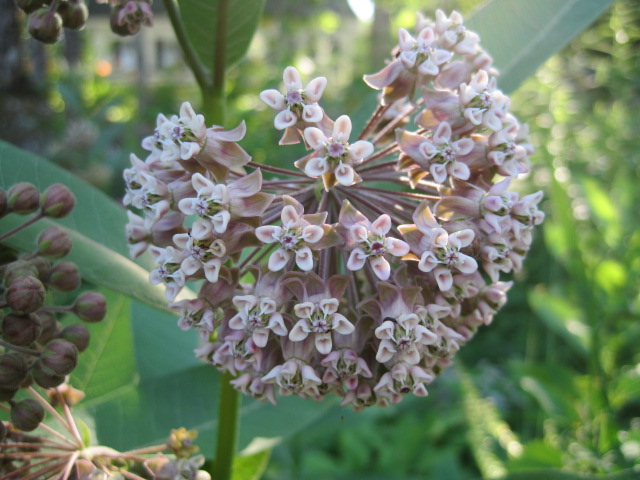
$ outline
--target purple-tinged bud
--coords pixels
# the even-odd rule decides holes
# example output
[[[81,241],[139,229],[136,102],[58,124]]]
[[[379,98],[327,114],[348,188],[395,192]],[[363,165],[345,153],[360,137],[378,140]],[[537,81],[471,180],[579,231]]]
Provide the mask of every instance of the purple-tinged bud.
[[[66,340],[74,344],[79,352],[83,352],[88,347],[90,339],[90,333],[88,329],[83,325],[79,324],[75,324],[69,326],[65,328],[58,334],[58,338]]]
[[[7,286],[11,284],[15,279],[27,276],[34,277],[38,277],[38,270],[36,266],[27,261],[19,259],[7,265],[5,269],[4,276],[4,285]]]
[[[11,390],[19,387],[27,377],[29,370],[28,364],[22,355],[11,353],[0,355],[0,388]]]
[[[107,306],[104,296],[95,292],[88,292],[81,295],[74,304],[72,310],[75,315],[82,320],[90,323],[102,321],[106,315]]]
[[[2,322],[2,337],[7,341],[18,346],[28,346],[35,342],[39,337],[42,331],[42,323],[37,315],[32,313],[24,315],[12,314],[6,316]]]
[[[61,15],[64,27],[74,30],[81,30],[85,25],[88,18],[88,9],[82,0],[78,1],[68,0],[59,5],[57,12]]]
[[[56,12],[50,11],[48,7],[44,7],[32,13],[29,18],[28,27],[30,35],[37,40],[49,44],[55,43],[61,37],[62,31],[62,18]]]
[[[42,255],[52,258],[61,258],[67,255],[71,251],[73,244],[70,235],[61,228],[57,227],[52,227],[42,231],[38,238],[38,252]]]
[[[43,256],[36,256],[36,257],[29,259],[28,263],[34,266],[37,270],[37,278],[42,281],[46,281],[49,277],[52,269],[51,261]]]
[[[31,371],[31,375],[36,384],[44,388],[54,388],[64,383],[65,379],[65,375],[56,375],[50,374],[44,371],[42,366],[40,362],[36,362],[33,369]]]
[[[44,372],[49,374],[61,376],[68,375],[76,368],[78,360],[78,350],[74,344],[66,340],[60,339],[54,339],[47,344],[41,352],[40,363]]]
[[[39,207],[40,194],[36,187],[32,184],[27,182],[21,182],[12,186],[7,193],[7,204],[10,210],[18,214],[27,214],[35,212]]]
[[[6,215],[10,211],[8,206],[7,199],[7,194],[4,189],[0,189],[0,218],[1,218]]]
[[[59,323],[58,323],[54,314],[50,312],[41,311],[37,314],[42,324],[42,331],[40,335],[37,340],[41,344],[45,344],[52,339],[56,337],[61,328]]]
[[[43,306],[46,295],[46,291],[44,286],[41,281],[34,277],[30,276],[25,276],[14,279],[7,290],[6,295],[6,301],[11,308],[16,312],[21,313],[31,313],[36,311]]]
[[[0,402],[3,402],[11,400],[15,395],[18,392],[19,388],[11,389],[7,389],[0,387]]]
[[[16,5],[26,13],[29,14],[44,6],[45,2],[41,0],[15,0]]]
[[[11,406],[10,419],[13,426],[23,431],[31,431],[37,428],[43,419],[45,414],[44,409],[40,403],[34,399],[30,398],[26,398],[17,402],[11,402]]]
[[[69,214],[74,209],[76,202],[76,198],[75,197],[69,188],[62,184],[53,184],[46,189],[41,196],[40,200],[43,215],[53,218],[62,218]]]
[[[81,280],[79,269],[73,262],[65,261],[67,262],[62,262],[54,266],[51,272],[47,283],[56,289],[67,292],[73,291],[80,286]]]
[[[112,32],[118,35],[123,36],[128,36],[135,35],[140,29],[140,24],[122,22],[124,7],[119,5],[112,7],[110,18],[110,25]]]

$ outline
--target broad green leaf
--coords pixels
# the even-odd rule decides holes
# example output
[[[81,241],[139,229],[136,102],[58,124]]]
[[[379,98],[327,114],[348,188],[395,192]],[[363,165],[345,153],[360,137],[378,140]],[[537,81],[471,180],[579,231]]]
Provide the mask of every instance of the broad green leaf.
[[[181,13],[188,37],[202,63],[211,71],[216,63],[216,38],[218,15],[221,3],[226,1],[228,10],[228,19],[226,23],[225,54],[225,66],[228,68],[239,61],[245,54],[248,49],[261,17],[264,6],[264,0],[181,0],[179,4]]]
[[[268,441],[258,438],[253,442],[242,452],[234,459],[233,465],[232,480],[259,480],[266,469],[267,468],[272,448],[278,442]]]
[[[551,56],[562,48],[594,21],[612,4],[614,0],[534,0],[491,0],[478,10],[465,22],[470,30],[480,33],[482,47],[492,55],[496,66],[500,71],[499,88],[507,93],[514,91],[524,80],[530,76]]]
[[[104,287],[120,292],[156,308],[166,308],[166,301],[162,287],[149,284],[148,271],[129,259],[124,233],[127,218],[124,209],[97,189],[43,158],[4,142],[0,141],[0,188],[7,188],[16,183],[24,181],[32,183],[42,191],[53,183],[62,183],[72,190],[77,199],[76,206],[69,216],[62,219],[44,219],[1,242],[20,251],[32,251],[36,247],[35,240],[39,231],[52,226],[62,226],[68,229],[74,243],[73,251],[66,259],[75,262],[80,269],[83,279],[95,285]],[[10,214],[0,220],[0,231],[5,232],[23,223],[26,217]],[[145,267],[153,268],[148,258]]]
[[[586,358],[588,354],[590,346],[590,335],[591,331],[588,325],[585,324],[581,310],[575,306],[565,298],[553,293],[540,289],[530,290],[528,297],[529,304],[538,317],[546,324],[548,328],[558,335],[564,340],[568,342],[575,351]]]
[[[563,452],[554,446],[541,440],[534,440],[524,445],[522,455],[515,459],[511,459],[507,465],[510,471],[527,470],[537,468],[561,468],[563,465]]]
[[[510,474],[500,478],[499,480],[538,480],[542,479],[547,480],[636,480],[639,474],[633,469],[629,469],[610,474],[600,475],[593,475],[573,473],[557,469],[534,469]]]

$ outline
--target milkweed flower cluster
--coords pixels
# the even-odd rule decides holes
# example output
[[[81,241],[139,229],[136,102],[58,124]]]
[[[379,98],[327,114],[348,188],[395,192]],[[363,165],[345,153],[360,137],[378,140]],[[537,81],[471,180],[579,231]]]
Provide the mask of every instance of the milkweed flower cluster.
[[[218,126],[208,127],[187,102],[176,116],[159,115],[155,133],[142,142],[149,155],[144,161],[132,154],[132,167],[124,172],[127,189],[124,203],[134,208],[127,231],[132,257],[149,250],[157,265],[149,279],[166,287],[166,295],[183,329],[195,328],[203,339],[196,356],[236,377],[232,385],[246,394],[276,403],[276,395],[320,398],[336,394],[355,409],[398,402],[407,394],[426,396],[427,387],[482,325],[489,324],[505,302],[511,283],[502,277],[519,270],[532,241],[532,230],[545,216],[538,208],[542,192],[522,196],[510,189],[512,180],[527,172],[532,148],[527,142],[527,130],[509,110],[509,98],[499,90],[491,58],[479,45],[479,36],[465,28],[460,14],[437,11],[435,21],[420,16],[414,33],[401,28],[393,59],[380,71],[364,77],[366,83],[380,91],[380,103],[359,135],[353,135],[351,119],[343,114],[332,120],[319,103],[328,81],[320,76],[305,85],[294,66],[283,71],[284,90],[267,89],[259,97],[276,112],[274,126],[284,132],[281,145],[303,142],[309,152],[286,169],[254,162],[238,144],[245,134],[244,124],[229,132]],[[176,300],[185,283],[202,280],[197,299]],[[411,120],[418,130],[405,129]]]

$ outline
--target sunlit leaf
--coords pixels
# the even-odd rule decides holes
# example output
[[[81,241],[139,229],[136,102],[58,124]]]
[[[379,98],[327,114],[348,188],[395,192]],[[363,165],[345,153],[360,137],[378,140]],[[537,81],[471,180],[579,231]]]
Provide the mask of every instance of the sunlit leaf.
[[[179,4],[187,34],[202,63],[211,71],[216,62],[216,37],[218,16],[220,9],[220,5],[223,1],[227,3],[228,13],[228,19],[226,23],[225,52],[225,64],[227,68],[238,62],[245,54],[256,30],[264,7],[264,0],[181,0]]]
[[[561,49],[588,26],[613,3],[613,0],[565,0],[561,2],[554,0],[491,0],[473,14],[466,23],[470,29],[480,34],[482,47],[492,55],[496,66],[500,71],[499,88],[507,93],[515,90],[524,80],[530,76],[552,55]]]

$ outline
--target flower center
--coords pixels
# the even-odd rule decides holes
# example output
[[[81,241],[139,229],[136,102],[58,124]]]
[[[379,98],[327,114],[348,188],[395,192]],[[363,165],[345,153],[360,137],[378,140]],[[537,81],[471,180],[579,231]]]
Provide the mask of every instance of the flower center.
[[[332,142],[328,147],[328,153],[331,157],[336,158],[341,157],[343,156],[345,152],[345,148],[343,144],[339,142]]]
[[[297,104],[301,103],[302,99],[302,94],[300,90],[293,90],[288,92],[286,97],[287,103],[292,104]]]
[[[384,254],[385,250],[385,248],[384,243],[383,243],[379,241],[375,241],[371,246],[371,251],[372,255],[380,255]]]
[[[295,247],[297,242],[297,236],[291,233],[287,233],[282,237],[281,242],[282,246],[287,250],[291,250]]]

